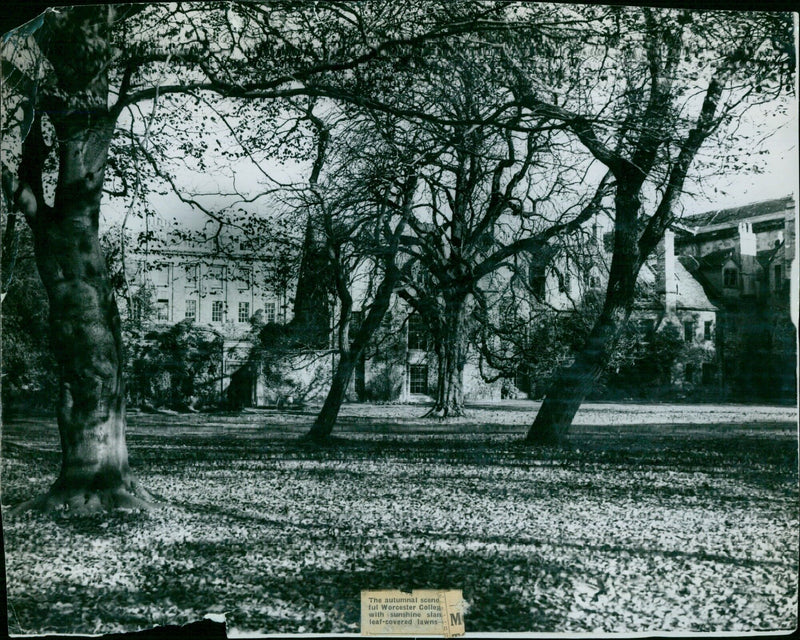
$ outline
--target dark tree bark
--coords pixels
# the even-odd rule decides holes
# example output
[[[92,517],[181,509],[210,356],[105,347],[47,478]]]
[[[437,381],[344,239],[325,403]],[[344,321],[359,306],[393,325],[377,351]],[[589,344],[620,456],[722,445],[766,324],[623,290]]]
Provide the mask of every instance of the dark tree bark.
[[[608,361],[608,354],[626,321],[629,314],[624,308],[614,305],[603,313],[593,327],[584,348],[576,353],[575,359],[571,365],[559,371],[548,387],[545,400],[526,436],[526,443],[535,445],[558,446],[565,444],[568,431],[579,408],[598,380]]]
[[[112,14],[103,9],[85,8],[59,14],[47,14],[45,36],[52,45],[48,52],[58,77],[58,89],[42,96],[42,111],[47,114],[56,132],[59,167],[53,207],[44,202],[41,169],[49,149],[42,143],[40,111],[23,146],[15,204],[22,209],[33,232],[35,254],[39,273],[49,299],[51,342],[59,369],[59,392],[57,415],[62,450],[61,473],[47,494],[16,507],[48,509],[66,507],[72,512],[90,512],[119,508],[148,508],[150,497],[133,479],[128,462],[120,318],[98,237],[99,211],[108,150],[116,119],[107,106],[108,89],[104,66],[109,53],[104,36]]]
[[[577,353],[573,364],[559,372],[548,388],[545,399],[526,437],[526,442],[538,444],[561,444],[575,415],[605,366],[633,307],[636,280],[645,261],[655,248],[674,218],[675,205],[681,193],[692,162],[703,143],[720,123],[716,115],[722,96],[724,79],[735,65],[723,60],[715,70],[706,87],[703,103],[691,130],[681,139],[671,130],[670,109],[675,72],[683,46],[679,30],[671,23],[658,24],[652,11],[645,9],[648,37],[647,51],[650,77],[650,94],[639,123],[639,131],[629,150],[629,159],[602,143],[588,120],[552,110],[552,116],[566,121],[572,131],[595,157],[606,165],[616,180],[614,245],[605,302],[601,313],[591,331],[585,347]],[[641,196],[644,182],[657,165],[659,150],[668,139],[677,144],[680,150],[677,156],[668,166],[666,186],[653,214],[644,224],[641,215]],[[531,104],[543,105],[533,98]]]
[[[464,416],[463,377],[467,353],[468,295],[462,294],[447,299],[445,303],[445,321],[441,347],[438,351],[439,355],[437,396],[435,405],[427,415],[443,418]]]
[[[357,330],[352,345],[341,345],[340,356],[333,378],[331,386],[324,403],[308,435],[313,440],[323,440],[329,437],[333,429],[355,368],[363,354],[369,341],[380,325],[389,307],[394,289],[399,280],[400,273],[392,261],[379,286],[369,312],[361,325]]]
[[[33,232],[37,266],[49,300],[51,342],[61,375],[57,414],[62,452],[62,464],[58,479],[47,494],[21,506],[49,509],[67,505],[71,511],[86,512],[115,508],[145,508],[150,496],[136,484],[130,472],[127,453],[124,384],[122,373],[123,356],[119,314],[98,237],[98,221],[106,156],[114,124],[101,113],[95,113],[83,120],[73,117],[68,122],[53,121],[59,140],[59,177],[53,207],[41,206],[28,218]]]
[[[446,388],[447,382],[447,370],[446,363],[447,359],[444,345],[444,341],[441,337],[434,340],[434,349],[437,359],[437,375],[436,400],[433,408],[428,415],[436,415],[437,407],[443,407],[445,403]]]

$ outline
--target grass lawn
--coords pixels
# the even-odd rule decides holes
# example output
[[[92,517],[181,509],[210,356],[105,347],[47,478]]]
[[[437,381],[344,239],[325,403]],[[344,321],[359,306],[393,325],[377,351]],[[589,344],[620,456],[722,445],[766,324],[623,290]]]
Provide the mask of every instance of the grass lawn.
[[[10,629],[12,633],[113,632],[198,620],[208,612],[226,613],[229,632],[358,632],[360,589],[460,588],[468,602],[466,631],[750,631],[791,629],[797,624],[798,534],[797,430],[795,409],[747,407],[588,406],[579,414],[570,451],[534,450],[518,443],[534,412],[530,404],[512,403],[507,407],[473,406],[468,417],[449,424],[419,420],[420,406],[346,406],[337,444],[322,448],[297,441],[312,421],[313,413],[250,412],[239,416],[130,415],[128,441],[134,473],[166,505],[152,513],[76,519],[27,514],[4,518]],[[3,426],[2,504],[15,503],[47,489],[59,470],[58,436],[54,422],[22,418]]]

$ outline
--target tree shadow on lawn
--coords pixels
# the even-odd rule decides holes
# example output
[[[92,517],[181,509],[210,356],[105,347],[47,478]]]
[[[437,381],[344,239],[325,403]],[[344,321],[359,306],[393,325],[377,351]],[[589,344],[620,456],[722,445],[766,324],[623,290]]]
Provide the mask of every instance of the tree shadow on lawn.
[[[569,571],[562,566],[520,553],[503,554],[468,552],[430,552],[404,557],[386,554],[367,560],[352,558],[347,568],[325,569],[310,567],[294,574],[273,575],[269,566],[249,576],[250,580],[218,563],[214,577],[225,582],[226,590],[187,582],[187,576],[161,571],[145,576],[145,584],[149,585],[148,599],[167,598],[180,609],[206,610],[213,605],[229,611],[228,624],[239,629],[267,633],[297,632],[301,625],[306,633],[352,632],[360,620],[360,591],[367,589],[461,589],[470,605],[466,617],[468,631],[551,631],[563,628],[573,592]],[[194,555],[209,558],[224,558],[232,552],[225,542],[191,544]]]
[[[171,624],[187,624],[201,619],[206,612],[201,608],[197,616],[181,614],[172,601],[160,596],[155,597],[142,591],[107,586],[79,585],[72,581],[54,579],[48,582],[46,590],[14,597],[9,594],[9,634],[91,634],[123,631],[130,632]]]
[[[703,425],[648,425],[638,432],[632,429],[620,432],[612,427],[576,427],[567,447],[532,447],[514,436],[502,435],[493,438],[482,436],[461,438],[440,435],[400,437],[392,435],[363,438],[338,437],[323,446],[306,440],[275,444],[274,452],[284,451],[288,455],[321,461],[333,459],[359,459],[460,464],[515,466],[523,467],[552,465],[573,468],[590,474],[598,465],[625,467],[636,470],[665,469],[732,475],[772,487],[797,480],[798,468],[798,443],[796,435],[737,431],[728,434],[726,424]],[[765,430],[776,425],[764,425]]]
[[[493,437],[477,434],[411,434],[403,435],[374,433],[366,437],[336,436],[321,443],[302,438],[285,443],[283,450],[289,453],[300,454],[314,460],[339,459],[368,460],[385,459],[395,461],[460,463],[469,464],[481,463],[500,464],[519,462],[526,463],[565,459],[569,452],[553,449],[530,450],[518,446],[515,438],[509,436]]]
[[[622,465],[650,466],[655,468],[696,469],[739,467],[758,471],[757,467],[771,466],[777,471],[784,471],[796,477],[798,458],[798,440],[795,425],[786,423],[767,423],[755,425],[732,425],[716,423],[699,425],[680,425],[666,424],[648,425],[639,429],[628,427],[584,426],[574,429],[570,439],[570,449],[577,462],[595,462]]]
[[[576,554],[589,553],[611,554],[615,557],[657,557],[683,560],[690,563],[707,562],[745,567],[766,566],[783,567],[786,563],[784,559],[767,560],[733,556],[700,549],[694,551],[665,548],[652,548],[639,545],[601,544],[588,544],[584,542],[571,542],[560,536],[548,538],[527,536],[519,534],[512,537],[487,533],[464,533],[433,530],[429,527],[404,529],[402,533],[403,538],[421,540],[425,545],[446,542],[457,548],[476,543],[484,546],[499,545],[523,546],[537,549],[550,547],[573,550]],[[249,527],[267,526],[275,529],[285,549],[299,542],[322,547],[331,541],[329,523],[291,523],[291,531],[287,531],[287,521],[260,515],[246,514],[230,509],[208,505],[190,505],[205,515],[221,516],[227,520]],[[339,523],[336,527],[347,536],[336,540],[342,547],[362,555],[369,546],[380,544],[391,546],[396,543],[393,539],[384,537],[375,538],[362,535],[357,522],[350,528]],[[251,550],[260,550],[258,545],[236,541],[219,543],[229,551],[241,555]],[[188,543],[188,547],[196,548],[198,554],[207,556],[212,553],[209,549],[217,543]],[[397,588],[421,588],[423,587],[398,583]],[[505,559],[495,551],[492,557],[501,562]],[[508,552],[513,559],[523,552]],[[278,546],[275,542],[268,542],[264,548]]]
[[[161,560],[143,566],[137,580],[142,588],[135,590],[80,584],[56,577],[39,592],[12,598],[12,632],[96,632],[111,629],[133,629],[198,620],[208,611],[227,612],[229,625],[241,630],[271,633],[297,632],[302,626],[305,633],[352,632],[359,621],[361,589],[462,589],[469,606],[466,616],[467,630],[485,632],[564,631],[574,598],[576,582],[594,577],[577,572],[573,565],[548,561],[535,547],[552,545],[571,548],[576,556],[606,554],[617,558],[658,555],[682,559],[691,565],[698,562],[749,565],[748,561],[702,552],[665,551],[610,545],[586,545],[554,540],[484,536],[430,535],[430,543],[447,542],[456,551],[425,548],[417,553],[402,552],[392,539],[382,539],[386,550],[370,558],[363,538],[338,547],[350,554],[334,568],[316,567],[299,551],[293,562],[307,565],[299,570],[274,565],[293,546],[293,540],[273,536],[262,546],[235,540],[186,542],[161,549]],[[320,527],[313,531],[292,533],[323,559],[325,546],[331,542],[330,534]],[[503,550],[490,547],[477,551],[467,549],[466,542],[526,545],[529,549]],[[100,522],[97,518],[68,524],[85,531]],[[325,564],[337,556],[334,550]]]
[[[599,466],[633,470],[666,469],[726,475],[772,488],[795,486],[797,478],[797,438],[784,423],[751,425],[650,425],[640,428],[578,426],[573,430],[570,449],[534,448],[525,445],[514,435],[469,434],[399,435],[364,434],[360,437],[339,437],[327,447],[299,440],[295,434],[261,434],[257,437],[229,432],[216,435],[184,435],[174,438],[149,434],[128,436],[133,471],[146,487],[148,473],[175,473],[182,468],[201,473],[206,464],[218,469],[228,463],[253,461],[255,472],[260,464],[273,460],[420,462],[433,464],[523,467],[554,465],[574,469],[589,476]],[[30,484],[25,475],[57,477],[58,450],[18,442],[23,436],[18,432],[9,439],[4,432],[3,455],[5,459],[3,501],[7,503],[25,499]]]

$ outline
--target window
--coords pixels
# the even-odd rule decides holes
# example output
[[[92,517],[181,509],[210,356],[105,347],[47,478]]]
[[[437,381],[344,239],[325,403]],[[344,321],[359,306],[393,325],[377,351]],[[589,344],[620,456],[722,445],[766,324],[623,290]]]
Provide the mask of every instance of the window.
[[[207,283],[209,292],[214,293],[222,292],[224,276],[223,267],[219,266],[217,267],[210,267],[207,274]]]
[[[589,282],[590,288],[599,288],[600,286],[600,282],[598,276],[592,274],[589,278]]]
[[[702,363],[702,382],[705,386],[713,383],[716,375],[716,365],[713,363]]]
[[[712,335],[713,321],[704,321],[704,340],[711,340],[713,336]]]
[[[276,320],[276,306],[274,302],[267,302],[265,305],[265,323],[274,323]]]
[[[421,317],[418,313],[412,313],[408,319],[408,350],[428,350],[428,335]]]
[[[782,270],[780,264],[776,264],[774,267],[774,288],[776,291],[780,289],[781,285]]]
[[[684,378],[685,382],[692,384],[694,380],[695,365],[691,363],[687,363],[684,368]]]
[[[169,287],[169,265],[162,265],[154,268],[150,274],[150,279],[153,285],[157,287]]]
[[[212,322],[223,322],[223,315],[224,303],[221,301],[214,301],[212,305],[212,316],[211,318]]]
[[[185,275],[185,288],[192,290],[196,289],[197,283],[197,265],[188,265],[184,267]]]
[[[193,321],[196,320],[197,314],[197,307],[196,300],[192,299],[187,299],[185,302],[185,318]]]
[[[169,301],[166,299],[159,299],[156,303],[156,320],[158,321],[169,322]]]
[[[683,321],[684,335],[684,342],[690,343],[694,341],[695,325],[693,321]]]
[[[364,318],[364,311],[352,311],[351,313],[349,331],[349,340],[352,347],[356,335],[360,328],[363,322]]]
[[[723,275],[724,283],[724,287],[729,288],[736,288],[738,285],[738,273],[737,269],[730,267],[724,269]]]
[[[427,395],[428,391],[428,387],[427,383],[428,379],[428,366],[423,364],[416,365],[410,365],[409,371],[410,373],[410,394],[422,394]]]
[[[250,289],[252,278],[252,271],[248,268],[240,268],[237,275],[238,285],[239,291],[245,291]]]
[[[250,316],[250,302],[239,302],[238,309],[238,319],[239,323],[245,323],[249,322]]]
[[[130,318],[135,321],[141,321],[143,313],[142,309],[143,305],[141,299],[137,297],[132,299],[132,305],[130,313]]]
[[[546,289],[546,276],[542,269],[538,269],[533,265],[531,265],[529,271],[529,284],[532,294],[536,299],[541,300],[545,297]]]
[[[533,294],[536,299],[541,300],[545,297],[546,289],[546,276],[543,274],[534,274],[531,278],[530,286]]]

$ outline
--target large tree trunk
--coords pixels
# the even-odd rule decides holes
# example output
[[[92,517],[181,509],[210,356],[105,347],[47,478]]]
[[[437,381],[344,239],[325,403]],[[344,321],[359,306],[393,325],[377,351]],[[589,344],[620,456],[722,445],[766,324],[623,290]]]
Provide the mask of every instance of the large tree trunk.
[[[467,349],[467,338],[468,296],[464,294],[447,299],[445,303],[445,313],[444,334],[439,352],[437,400],[433,408],[427,415],[442,418],[464,416],[463,383],[463,375],[466,361]]]
[[[349,350],[341,352],[334,374],[330,388],[323,405],[308,435],[311,440],[321,441],[330,437],[336,422],[342,404],[346,396],[348,386],[354,371],[357,360]]]
[[[441,400],[442,404],[437,408],[442,418],[464,416],[463,383],[463,376],[465,360],[457,348],[454,348],[452,353],[446,358],[445,377],[445,388]]]
[[[608,362],[610,355],[631,312],[635,295],[635,284],[640,269],[637,224],[640,205],[639,184],[632,180],[629,185],[620,181],[615,198],[615,228],[614,247],[605,300],[602,311],[589,334],[586,344],[577,354],[572,364],[558,372],[549,386],[543,403],[526,436],[526,442],[531,444],[552,445],[563,444],[576,413],[598,379]]]
[[[332,383],[323,405],[307,437],[316,441],[323,441],[329,438],[333,430],[350,381],[356,366],[363,354],[370,340],[380,325],[389,307],[393,291],[401,275],[395,265],[391,262],[379,286],[368,314],[356,332],[352,345],[344,344],[340,346],[340,357],[333,378]],[[345,330],[344,335],[349,335]]]
[[[49,299],[51,342],[59,369],[60,385],[57,414],[62,450],[62,462],[59,477],[46,495],[23,504],[19,508],[67,508],[72,512],[92,512],[117,508],[147,508],[150,497],[133,479],[128,465],[122,347],[119,315],[98,237],[99,210],[108,148],[114,125],[104,106],[62,119],[53,118],[59,143],[59,175],[53,207],[40,206],[28,218],[32,229],[38,269]]]
[[[572,364],[558,372],[548,387],[545,399],[537,414],[535,419],[524,440],[529,444],[551,446],[559,446],[564,444],[569,429],[579,408],[599,378],[608,362],[610,352],[628,315],[623,308],[615,308],[604,314],[598,319],[588,337],[586,346],[577,353]]]

